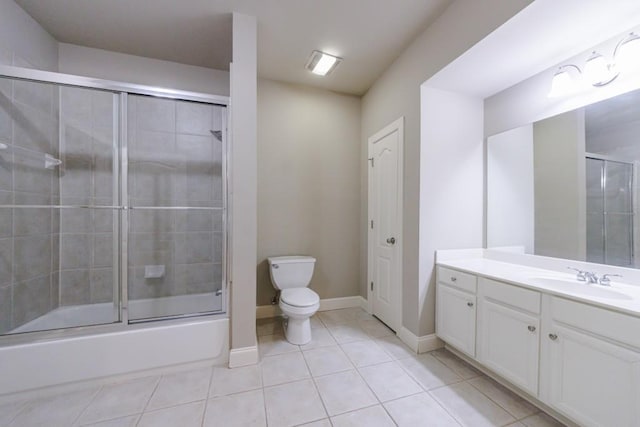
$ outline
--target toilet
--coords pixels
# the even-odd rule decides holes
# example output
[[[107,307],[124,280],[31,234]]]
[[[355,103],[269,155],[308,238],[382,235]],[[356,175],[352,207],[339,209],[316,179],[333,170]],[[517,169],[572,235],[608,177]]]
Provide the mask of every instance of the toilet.
[[[308,288],[314,269],[316,259],[308,256],[284,256],[280,257],[269,257],[268,261],[271,280],[274,287],[280,291],[279,307],[285,316],[284,325],[285,338],[292,344],[301,345],[308,343],[311,339],[310,317],[316,313],[320,305],[319,295]]]

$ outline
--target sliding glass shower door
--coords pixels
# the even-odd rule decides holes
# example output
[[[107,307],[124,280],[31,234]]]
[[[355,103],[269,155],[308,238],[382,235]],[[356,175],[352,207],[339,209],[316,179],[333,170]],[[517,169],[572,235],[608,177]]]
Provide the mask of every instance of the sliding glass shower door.
[[[128,178],[129,226],[128,294],[129,320],[137,320],[218,311],[222,311],[225,234],[224,218],[225,196],[224,181],[225,107],[215,105],[129,94],[127,101]]]
[[[587,203],[587,261],[627,267],[634,267],[633,218],[633,164],[594,157],[587,157],[586,161]]]

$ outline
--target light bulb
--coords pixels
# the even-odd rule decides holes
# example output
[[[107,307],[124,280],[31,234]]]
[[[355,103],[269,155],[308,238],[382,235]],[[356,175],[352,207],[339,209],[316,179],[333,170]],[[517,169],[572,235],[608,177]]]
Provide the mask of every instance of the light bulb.
[[[584,69],[584,76],[587,82],[588,82],[594,86],[601,86],[610,83],[618,75],[613,73],[612,68],[603,56],[595,52],[594,51],[590,58],[586,61]]]
[[[549,98],[555,98],[565,96],[577,92],[580,86],[579,77],[580,77],[579,70],[575,65],[565,65],[560,67],[554,75],[552,79],[550,91],[548,95]],[[573,76],[570,71],[573,71]]]
[[[620,43],[616,50],[615,57],[616,65],[620,71],[626,72],[640,69],[640,37],[632,32],[627,38]]]

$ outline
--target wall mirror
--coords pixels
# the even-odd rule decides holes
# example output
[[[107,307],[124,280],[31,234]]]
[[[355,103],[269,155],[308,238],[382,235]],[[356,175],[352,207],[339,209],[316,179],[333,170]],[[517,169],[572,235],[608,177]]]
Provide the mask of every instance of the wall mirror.
[[[640,162],[640,90],[631,92],[489,137],[487,141],[487,248],[523,248],[525,253],[634,268],[640,268],[640,224],[638,217],[640,194],[639,166]]]

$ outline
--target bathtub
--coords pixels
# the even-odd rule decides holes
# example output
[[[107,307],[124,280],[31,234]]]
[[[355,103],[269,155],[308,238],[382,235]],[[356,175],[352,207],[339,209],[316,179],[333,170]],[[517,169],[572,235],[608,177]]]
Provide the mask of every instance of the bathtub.
[[[64,331],[53,331],[50,337],[0,346],[0,395],[38,389],[57,385],[96,381],[108,376],[134,375],[184,364],[206,363],[219,365],[228,363],[229,345],[229,321],[226,315],[209,315],[185,319],[161,321],[130,325],[99,326],[100,332],[92,332],[92,327],[69,335]],[[113,314],[113,303],[60,307],[11,332],[22,332],[46,328],[72,327],[89,322],[111,321]],[[206,299],[199,295],[131,301],[129,306],[142,317],[153,317],[154,313],[180,313],[183,307],[189,307],[192,312],[194,301],[189,299],[197,299],[201,302]]]

